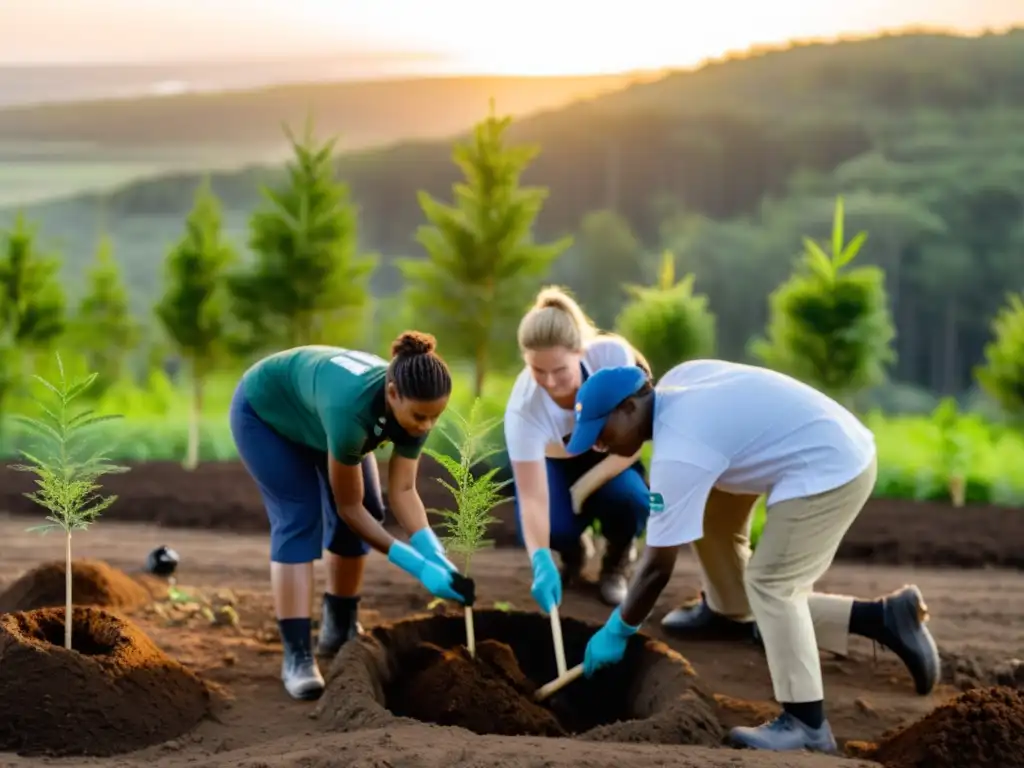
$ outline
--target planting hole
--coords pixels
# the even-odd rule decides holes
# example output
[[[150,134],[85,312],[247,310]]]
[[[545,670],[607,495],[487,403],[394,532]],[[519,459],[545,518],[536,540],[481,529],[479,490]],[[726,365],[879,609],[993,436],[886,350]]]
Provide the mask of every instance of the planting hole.
[[[558,676],[548,616],[526,612],[474,611],[477,646],[476,659],[465,649],[465,626],[462,614],[409,619],[372,630],[370,634],[348,644],[336,660],[317,716],[327,715],[337,727],[350,730],[344,719],[354,717],[365,722],[371,707],[361,699],[364,690],[379,710],[375,724],[387,725],[387,718],[408,718],[445,726],[457,726],[481,734],[563,737],[572,736],[589,740],[718,745],[724,734],[712,700],[701,688],[688,662],[665,645],[641,636],[632,638],[622,663],[601,671],[591,679],[579,678],[542,703],[533,700],[533,691]],[[598,627],[570,619],[562,619],[566,658],[570,666],[582,661],[586,643]]]

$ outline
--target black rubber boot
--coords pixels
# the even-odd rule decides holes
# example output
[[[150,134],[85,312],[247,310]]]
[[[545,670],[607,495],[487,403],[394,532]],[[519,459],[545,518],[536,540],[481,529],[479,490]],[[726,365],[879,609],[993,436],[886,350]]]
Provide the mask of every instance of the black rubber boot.
[[[321,618],[318,636],[317,655],[324,657],[334,657],[344,644],[361,633],[362,629],[357,620],[360,597],[341,597],[326,593],[323,597]]]

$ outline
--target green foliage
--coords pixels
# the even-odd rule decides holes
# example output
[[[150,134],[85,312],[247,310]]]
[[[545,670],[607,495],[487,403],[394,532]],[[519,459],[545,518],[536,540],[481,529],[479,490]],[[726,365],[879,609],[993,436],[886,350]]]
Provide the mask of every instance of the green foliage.
[[[752,342],[752,352],[766,365],[799,378],[844,401],[866,388],[885,380],[885,366],[896,358],[891,346],[895,333],[888,310],[883,271],[875,267],[863,267],[842,271],[858,254],[867,237],[863,231],[847,243],[844,238],[843,201],[841,197],[836,200],[830,257],[815,240],[806,237],[802,268],[772,294],[770,301],[771,314],[767,330],[767,340],[759,339]]]
[[[237,316],[248,330],[248,346],[254,350],[317,343],[343,344],[357,340],[352,328],[359,329],[369,296],[368,281],[376,263],[376,257],[358,255],[357,211],[346,185],[335,180],[334,138],[320,144],[314,137],[312,122],[308,120],[302,141],[286,131],[294,155],[287,168],[287,181],[278,187],[264,187],[265,204],[251,217],[249,245],[256,258],[252,268],[233,276],[230,282]]]
[[[2,233],[2,250],[0,254],[0,413],[3,413],[4,399],[20,384],[29,353],[43,348],[62,334],[65,328],[65,297],[58,281],[59,259],[44,255],[39,249],[36,229],[30,225],[25,217],[19,213],[12,227]]]
[[[237,253],[222,234],[220,204],[207,182],[196,190],[193,209],[186,220],[184,232],[169,253],[165,262],[165,293],[155,308],[156,315],[179,352],[203,370],[223,354],[229,326],[229,309],[225,288],[228,271],[237,260]]]
[[[226,282],[228,271],[237,259],[237,254],[222,236],[219,202],[205,182],[197,191],[193,210],[186,221],[185,232],[166,259],[166,292],[154,311],[179,353],[188,362],[193,388],[193,404],[189,445],[185,458],[185,467],[193,468],[198,464],[199,420],[204,379],[228,354],[230,317]]]
[[[113,255],[110,237],[103,237],[100,242],[94,264],[88,272],[86,293],[79,303],[74,319],[74,336],[78,351],[84,355],[87,367],[97,373],[93,395],[101,393],[121,378],[127,350],[134,350],[142,340],[139,323],[131,316],[127,289],[122,279],[120,268]]]
[[[89,410],[72,413],[72,403],[87,391],[97,378],[95,373],[79,380],[69,381],[58,353],[57,365],[60,376],[59,383],[53,384],[38,375],[34,378],[45,387],[48,397],[37,402],[43,416],[36,418],[20,416],[18,420],[36,436],[36,444],[31,451],[21,451],[22,457],[30,463],[13,465],[14,470],[34,473],[37,490],[24,494],[48,512],[45,524],[29,529],[46,533],[55,528],[65,532],[65,586],[64,645],[66,649],[72,649],[72,532],[85,529],[118,498],[96,494],[100,487],[97,481],[103,475],[127,471],[126,467],[110,464],[105,451],[95,449],[90,437],[95,437],[94,428],[100,424],[117,419],[118,415],[96,415]]]
[[[556,281],[567,282],[571,280],[574,295],[587,311],[599,328],[611,328],[622,302],[622,291],[615,288],[642,281],[645,271],[646,253],[643,245],[632,230],[629,221],[615,211],[601,210],[587,213],[583,217],[574,246],[558,264],[555,273]]]
[[[715,355],[715,316],[709,311],[707,297],[693,294],[694,275],[690,274],[675,283],[673,254],[667,250],[663,255],[658,283],[656,287],[626,286],[633,299],[621,312],[616,322],[616,330],[645,355],[655,377],[660,377],[673,367],[685,361]]]
[[[425,449],[426,453],[436,459],[452,477],[454,485],[441,477],[436,480],[450,492],[455,503],[455,510],[435,510],[445,521],[446,535],[442,538],[448,550],[462,556],[465,564],[463,572],[468,575],[472,556],[482,548],[493,543],[485,538],[488,526],[498,521],[490,511],[504,501],[500,490],[512,481],[497,482],[494,478],[501,467],[494,467],[478,475],[474,474],[482,463],[498,452],[498,448],[487,446],[488,433],[501,423],[501,418],[482,418],[481,399],[476,399],[471,407],[468,418],[455,413],[460,425],[458,440],[448,432],[443,433],[452,445],[458,447],[459,459],[433,449]]]
[[[508,328],[516,323],[531,295],[556,258],[572,244],[569,237],[544,245],[533,242],[533,225],[548,194],[542,187],[520,187],[520,175],[540,151],[535,145],[508,146],[505,135],[512,120],[492,115],[475,127],[472,140],[455,147],[452,158],[463,173],[466,181],[454,185],[454,205],[443,204],[424,191],[418,195],[420,205],[429,223],[418,228],[417,239],[427,253],[427,259],[401,259],[398,263],[406,282],[405,296],[422,324],[445,341],[446,354],[472,360],[475,368],[474,394],[480,395],[496,349],[508,349]]]
[[[985,363],[976,370],[977,379],[984,390],[1014,419],[1024,418],[1024,294],[1009,295],[1007,303],[999,312],[992,323],[993,339],[984,349]]]
[[[121,418],[117,415],[97,415],[91,410],[73,412],[73,403],[91,387],[96,379],[96,374],[69,382],[58,354],[59,381],[55,384],[39,376],[34,377],[45,389],[46,398],[39,400],[40,418],[18,415],[16,419],[35,435],[37,445],[30,451],[22,451],[21,455],[31,464],[16,464],[13,469],[35,473],[37,490],[25,495],[47,511],[47,523],[32,530],[46,531],[57,528],[69,534],[75,530],[84,530],[108,507],[116,500],[116,496],[103,497],[94,493],[101,488],[96,481],[103,475],[127,471],[127,468],[111,464],[108,459],[108,451],[95,449],[95,426]]]

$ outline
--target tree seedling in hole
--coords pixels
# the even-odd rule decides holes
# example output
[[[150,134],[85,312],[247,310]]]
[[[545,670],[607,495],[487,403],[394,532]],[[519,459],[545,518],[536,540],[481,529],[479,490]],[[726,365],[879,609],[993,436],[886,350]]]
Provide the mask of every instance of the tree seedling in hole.
[[[60,377],[58,384],[52,384],[39,376],[33,376],[45,389],[45,398],[37,402],[43,414],[39,419],[17,414],[14,418],[36,436],[37,443],[32,452],[19,451],[30,465],[15,465],[12,469],[35,473],[37,490],[24,495],[48,511],[47,523],[28,529],[45,533],[55,528],[65,531],[66,594],[64,622],[65,632],[64,648],[72,648],[72,533],[76,530],[86,530],[99,514],[116,500],[116,496],[101,496],[96,493],[101,487],[95,481],[105,474],[127,472],[128,468],[110,464],[104,451],[92,450],[87,441],[95,425],[117,419],[121,415],[96,415],[89,409],[72,414],[71,404],[90,388],[98,376],[94,373],[79,380],[69,382],[59,354],[57,360]]]
[[[471,561],[475,552],[494,543],[485,538],[488,526],[498,520],[490,512],[503,501],[500,490],[511,481],[497,482],[494,477],[500,468],[495,467],[478,476],[474,475],[473,468],[500,450],[496,447],[487,448],[486,435],[501,422],[500,418],[483,419],[481,413],[481,400],[476,398],[467,418],[456,412],[451,413],[459,423],[461,441],[457,442],[443,427],[437,427],[442,435],[454,446],[458,448],[459,460],[429,448],[424,451],[439,462],[452,477],[454,484],[440,477],[436,480],[452,494],[455,501],[455,510],[434,510],[443,518],[446,535],[441,538],[448,551],[462,558],[464,562],[463,574],[469,578]],[[465,611],[467,645],[470,655],[475,657],[475,637],[472,606],[466,604]]]

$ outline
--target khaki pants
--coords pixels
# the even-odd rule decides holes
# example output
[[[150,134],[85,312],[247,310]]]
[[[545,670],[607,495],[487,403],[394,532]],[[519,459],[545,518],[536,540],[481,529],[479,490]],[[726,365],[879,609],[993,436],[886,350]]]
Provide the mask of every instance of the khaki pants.
[[[875,460],[861,475],[840,488],[811,497],[787,500],[770,507],[756,552],[751,556],[749,536],[756,496],[739,496],[713,489],[706,506],[703,538],[693,544],[703,572],[704,589],[710,609],[735,619],[756,621],[764,643],[776,700],[787,704],[822,700],[824,696],[818,648],[846,656],[853,597],[812,592],[814,583],[828,570],[843,537],[872,493],[878,471]]]

